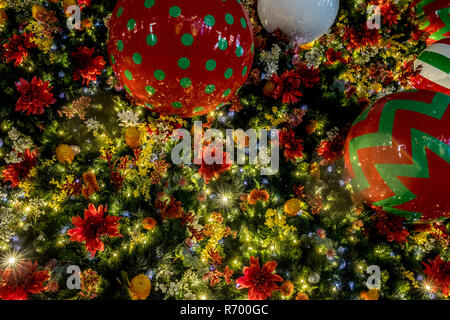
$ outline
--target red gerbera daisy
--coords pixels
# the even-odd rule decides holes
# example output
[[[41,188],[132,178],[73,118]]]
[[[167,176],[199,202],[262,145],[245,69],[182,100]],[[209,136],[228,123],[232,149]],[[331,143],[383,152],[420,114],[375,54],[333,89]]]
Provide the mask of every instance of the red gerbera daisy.
[[[390,27],[395,24],[398,24],[398,20],[400,19],[400,12],[395,4],[390,0],[376,0],[374,4],[379,6],[381,15],[383,18],[383,22],[389,26]]]
[[[0,299],[5,300],[27,300],[29,294],[37,294],[47,290],[43,283],[50,279],[49,271],[37,271],[38,267],[38,262],[27,261],[23,261],[13,268],[0,269]]]
[[[282,102],[285,103],[293,104],[299,101],[299,97],[304,96],[300,91],[300,87],[302,82],[299,74],[294,70],[288,70],[280,77],[276,74],[273,75],[271,79],[275,85],[275,88],[272,95],[273,99],[278,99],[282,96]]]
[[[287,161],[291,160],[295,161],[298,158],[302,158],[304,149],[302,144],[303,140],[295,138],[295,132],[292,130],[284,129],[279,133],[280,145],[284,150],[284,155]]]
[[[312,88],[320,84],[320,70],[317,68],[312,67],[307,65],[307,64],[302,61],[302,62],[296,64],[295,67],[296,72],[298,73],[302,82],[302,86],[305,88]]]
[[[104,67],[106,63],[103,57],[101,56],[92,57],[94,53],[94,48],[90,49],[90,48],[80,46],[77,51],[72,53],[71,56],[74,63],[74,71],[72,75],[74,81],[75,80],[83,79],[82,83],[88,85],[92,81],[96,81],[97,75],[101,75],[101,71]]]
[[[216,145],[211,144],[203,148],[202,159],[202,164],[199,170],[199,174],[200,173],[204,179],[207,184],[210,180],[214,178],[218,178],[223,172],[230,170],[232,165],[229,160],[230,154],[226,152],[223,152],[223,157],[221,165],[216,163],[211,164],[207,164],[205,160],[205,156],[211,156],[212,160],[214,159],[217,149]]]
[[[38,47],[30,40],[33,35],[32,33],[26,33],[22,35],[15,34],[10,38],[8,43],[3,44],[3,48],[4,50],[3,54],[6,63],[14,61],[15,65],[16,66],[20,65],[23,61],[28,55],[28,49]]]
[[[34,168],[37,162],[37,158],[36,157],[37,151],[33,150],[32,152],[27,148],[24,154],[18,154],[19,158],[22,158],[22,161],[19,163],[9,164],[6,169],[2,170],[3,176],[4,181],[10,181],[13,188],[19,185],[22,180],[28,178],[29,175],[32,168]]]
[[[317,150],[318,155],[323,157],[327,160],[328,164],[333,164],[343,156],[344,152],[345,134],[338,134],[334,139],[328,140],[323,140],[318,147]]]
[[[440,254],[433,260],[429,260],[429,265],[423,262],[422,262],[426,267],[424,273],[428,275],[434,283],[440,287],[442,293],[445,297],[449,296],[450,292],[450,261],[446,262],[440,258]],[[433,289],[437,290],[437,287]]]
[[[377,46],[380,40],[381,36],[378,29],[369,29],[366,25],[362,25],[364,26],[355,28],[354,26],[346,27],[345,32],[343,38],[344,41],[348,41],[347,48],[348,51],[357,50],[363,48],[367,46]]]
[[[49,82],[45,82],[41,79],[39,79],[35,76],[31,81],[31,83],[26,80],[22,78],[16,84],[17,89],[21,95],[16,104],[16,111],[24,111],[27,115],[34,114],[44,114],[44,108],[49,106],[57,101],[54,97],[52,91],[51,93],[52,88]]]
[[[90,204],[88,209],[85,209],[84,220],[80,217],[72,217],[72,223],[78,228],[70,229],[67,234],[72,237],[70,241],[85,242],[85,247],[91,253],[91,257],[94,257],[97,251],[104,251],[104,244],[99,238],[104,235],[111,237],[122,237],[118,230],[120,217],[105,215],[107,208],[100,205],[97,210],[94,205]]]
[[[253,255],[250,259],[250,266],[243,269],[244,276],[238,279],[237,279],[236,283],[239,285],[239,289],[249,288],[248,295],[248,300],[264,300],[268,297],[271,297],[272,291],[279,291],[279,286],[274,282],[282,282],[284,278],[274,273],[277,263],[274,261],[268,261],[261,269],[258,258],[254,258]]]

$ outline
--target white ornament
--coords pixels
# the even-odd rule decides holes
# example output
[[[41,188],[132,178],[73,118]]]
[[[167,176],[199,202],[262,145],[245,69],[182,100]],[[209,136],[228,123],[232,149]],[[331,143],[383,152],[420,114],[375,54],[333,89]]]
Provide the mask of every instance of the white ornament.
[[[269,32],[274,32],[278,27],[293,41],[300,44],[304,44],[309,43],[319,38],[326,33],[333,24],[336,18],[339,8],[339,0],[258,0],[258,14],[264,28]]]

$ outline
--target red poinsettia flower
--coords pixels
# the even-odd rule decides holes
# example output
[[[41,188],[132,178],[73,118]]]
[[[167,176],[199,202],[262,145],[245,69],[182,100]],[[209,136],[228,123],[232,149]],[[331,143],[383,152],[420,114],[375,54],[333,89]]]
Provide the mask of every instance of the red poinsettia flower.
[[[97,210],[94,205],[90,204],[88,209],[85,209],[84,218],[78,217],[72,217],[72,223],[78,228],[70,229],[67,234],[72,237],[70,241],[85,242],[85,247],[91,253],[91,257],[94,257],[97,251],[104,251],[104,244],[100,239],[101,236],[118,237],[123,237],[119,232],[119,225],[118,221],[122,218],[113,216],[105,215],[107,208],[100,205]]]
[[[38,262],[26,261],[22,261],[14,268],[0,269],[0,299],[5,300],[27,300],[29,294],[37,294],[46,290],[44,283],[51,278],[48,270],[44,271],[37,271],[38,267]]]
[[[71,56],[74,63],[74,71],[72,75],[74,81],[76,81],[80,79],[84,79],[82,83],[88,85],[92,81],[96,81],[97,75],[101,75],[101,71],[104,67],[106,63],[103,57],[99,56],[93,57],[95,49],[93,48],[82,47],[80,46],[77,51],[72,53]]]
[[[22,78],[16,84],[17,89],[21,95],[16,104],[16,111],[24,111],[27,115],[34,114],[44,114],[44,108],[49,106],[57,101],[54,97],[52,91],[51,93],[52,88],[49,82],[45,82],[41,79],[39,79],[35,76],[30,82]]]
[[[248,295],[248,300],[264,300],[268,297],[271,297],[272,291],[279,291],[279,286],[274,282],[282,282],[284,278],[274,273],[277,263],[274,261],[268,261],[261,269],[258,258],[254,258],[253,255],[250,259],[250,266],[243,269],[244,276],[238,279],[237,279],[236,283],[239,285],[239,289],[249,288]]]
[[[203,148],[202,157],[202,164],[199,170],[199,172],[204,179],[207,184],[210,180],[214,178],[218,178],[223,172],[230,170],[232,165],[230,160],[229,162],[230,154],[226,152],[223,152],[223,158],[220,164],[215,163],[211,164],[207,164],[205,160],[205,156],[211,156],[212,160],[214,159],[217,149],[216,145],[211,144]]]
[[[304,149],[302,144],[303,140],[295,138],[295,131],[287,129],[283,129],[279,135],[280,145],[284,150],[284,154],[286,161],[291,160],[295,161],[298,158],[302,158]]]
[[[155,202],[155,206],[159,211],[161,215],[163,220],[170,219],[179,219],[184,217],[184,212],[181,201],[177,201],[171,194],[168,198],[164,193],[158,193],[157,198]]]
[[[300,91],[300,87],[302,82],[299,74],[294,70],[287,70],[281,77],[276,74],[273,75],[271,80],[272,80],[275,86],[272,96],[274,99],[278,99],[282,96],[282,102],[284,103],[293,104],[299,101],[299,97],[304,96]]]
[[[334,139],[330,140],[323,140],[318,147],[317,150],[318,155],[324,157],[328,164],[332,164],[339,160],[344,155],[344,151],[345,135],[339,133]]]
[[[320,84],[320,69],[309,66],[304,62],[300,60],[300,63],[296,63],[295,68],[295,70],[299,75],[302,82],[302,86],[305,88],[312,88]]]
[[[18,156],[23,160],[19,163],[9,164],[6,169],[2,170],[3,176],[4,181],[10,181],[13,188],[19,185],[22,180],[28,178],[30,173],[31,169],[35,167],[37,162],[37,157],[36,159],[37,151],[35,150],[31,151],[27,148],[24,154],[19,153]]]
[[[336,51],[332,48],[330,48],[325,52],[327,59],[327,64],[333,64],[339,61],[341,61],[342,57],[342,52],[340,51]]]
[[[404,226],[406,219],[402,217],[387,213],[379,209],[376,215],[371,217],[375,222],[376,229],[379,235],[386,237],[387,241],[400,243],[407,242],[407,238],[410,234]]]
[[[437,255],[434,260],[429,260],[429,265],[423,262],[422,262],[426,267],[424,273],[428,275],[434,283],[440,287],[442,294],[446,297],[448,297],[450,293],[450,261],[446,262],[441,259],[440,255]],[[433,289],[437,290],[437,287]]]
[[[369,29],[365,24],[361,27],[354,28],[354,26],[346,27],[345,32],[343,38],[344,41],[348,41],[347,48],[348,51],[357,50],[363,48],[367,46],[375,46],[380,42],[381,36],[377,29]]]
[[[14,61],[15,66],[19,66],[28,55],[28,49],[38,47],[30,40],[33,35],[32,33],[26,33],[22,35],[15,34],[10,38],[8,43],[3,44],[3,50],[4,48],[3,54],[6,63],[10,63],[10,62]]]
[[[393,0],[377,0],[372,4],[379,6],[380,10],[380,13],[383,18],[383,23],[388,25],[390,27],[395,24],[398,24],[398,20],[400,20],[400,11],[392,1]]]

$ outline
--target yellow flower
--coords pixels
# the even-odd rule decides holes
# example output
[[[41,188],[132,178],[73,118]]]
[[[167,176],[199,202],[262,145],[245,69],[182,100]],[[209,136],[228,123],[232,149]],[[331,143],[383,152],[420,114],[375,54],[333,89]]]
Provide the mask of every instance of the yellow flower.
[[[45,11],[44,7],[43,7],[39,5],[34,5],[32,8],[32,14],[33,18],[37,19],[37,15],[40,13]]]
[[[300,46],[300,49],[304,50],[308,50],[312,48],[314,46],[315,42],[315,41],[308,43]]]
[[[272,229],[276,228],[277,227],[281,228],[285,235],[286,234],[290,232],[295,232],[297,229],[293,226],[287,224],[285,215],[278,214],[277,210],[272,209],[268,209],[266,213],[266,220],[265,225]]]
[[[140,274],[132,279],[130,284],[129,291],[132,299],[135,300],[144,300],[149,296],[151,289],[151,284],[150,280],[146,275],[142,274]]]
[[[298,214],[302,208],[303,204],[301,201],[295,198],[294,198],[287,201],[284,206],[284,210],[285,214],[289,217],[293,217],[297,215],[299,215]]]
[[[73,149],[69,146],[65,144],[61,144],[57,147],[56,152],[56,156],[58,160],[61,164],[67,163],[70,164],[73,162],[75,155],[75,153]]]
[[[128,146],[133,149],[138,148],[140,145],[140,133],[138,129],[134,127],[131,127],[127,129],[125,135],[125,141],[127,145]]]

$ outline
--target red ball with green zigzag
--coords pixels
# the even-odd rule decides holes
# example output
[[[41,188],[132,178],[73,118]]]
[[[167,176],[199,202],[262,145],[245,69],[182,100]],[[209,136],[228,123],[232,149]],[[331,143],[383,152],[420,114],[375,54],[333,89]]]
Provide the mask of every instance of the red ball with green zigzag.
[[[430,91],[418,90],[392,94],[381,99],[362,113],[353,124],[346,142],[345,163],[354,190],[370,205],[381,208],[387,212],[405,217],[412,221],[421,220],[433,220],[450,216],[450,96]]]
[[[429,45],[446,37],[450,37],[450,4],[449,0],[415,0],[412,4],[416,9],[418,16],[423,22],[419,28],[431,35],[427,41]]]

